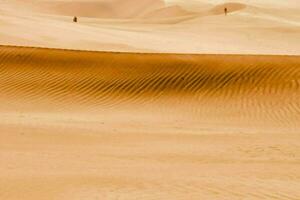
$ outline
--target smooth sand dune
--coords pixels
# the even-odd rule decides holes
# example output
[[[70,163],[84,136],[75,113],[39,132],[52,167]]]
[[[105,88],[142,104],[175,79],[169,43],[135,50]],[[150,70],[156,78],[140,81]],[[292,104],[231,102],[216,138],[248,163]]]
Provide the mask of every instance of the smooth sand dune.
[[[49,199],[53,200],[70,199],[229,199],[299,199],[300,177],[299,165],[300,153],[299,139],[300,101],[300,56],[194,55],[170,54],[143,54],[76,51],[0,46],[0,118],[0,199],[15,200]]]
[[[190,12],[184,9],[177,5],[173,6],[171,6],[160,8],[162,9],[157,9],[144,15],[143,17],[147,19],[151,19],[155,18],[157,19],[170,18],[175,17],[192,16],[198,14],[196,13]]]
[[[226,3],[224,4],[218,5],[214,8],[212,9],[212,13],[215,14],[223,14],[224,16],[224,8],[227,8],[227,12],[229,13],[239,11],[246,8],[247,6],[246,4],[236,3]]]
[[[29,46],[88,50],[124,52],[156,52],[175,53],[246,54],[299,55],[300,31],[300,7],[296,0],[277,1],[259,0],[250,1],[242,0],[233,1],[205,0],[187,0],[183,1],[175,0],[78,0],[74,1],[68,0],[26,0],[11,0],[9,1],[0,1],[0,44],[6,45]],[[73,23],[72,20],[74,15],[78,16],[78,23]],[[224,7],[228,7],[228,16],[224,16]]]
[[[36,9],[37,12],[46,13],[67,16],[92,17],[103,18],[128,18],[137,17],[142,14],[153,10],[161,8],[165,6],[164,1],[160,0],[119,0],[85,1],[31,1],[29,5]]]

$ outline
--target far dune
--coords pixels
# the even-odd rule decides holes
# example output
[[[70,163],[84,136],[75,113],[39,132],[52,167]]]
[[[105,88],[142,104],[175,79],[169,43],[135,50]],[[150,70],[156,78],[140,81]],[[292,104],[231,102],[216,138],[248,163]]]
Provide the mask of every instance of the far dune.
[[[157,9],[144,15],[143,17],[147,19],[152,18],[160,19],[165,18],[180,17],[184,16],[188,16],[198,14],[196,13],[190,12],[186,10],[185,10],[179,6],[167,6],[169,7],[160,8],[162,9]]]
[[[226,4],[221,4],[216,6],[212,9],[212,13],[215,14],[224,14],[224,8],[227,8],[228,12],[229,13],[239,11],[246,8],[247,6],[246,4],[236,3],[224,3]]]
[[[68,16],[90,17],[103,18],[133,18],[156,9],[164,8],[165,4],[163,0],[101,0],[87,1],[83,0],[77,1],[40,1],[32,0],[24,3],[26,5],[30,8],[37,12],[57,15]]]
[[[73,1],[65,0],[56,1],[52,0],[30,0],[26,1],[16,0],[0,1],[0,43],[6,45],[34,46],[38,47],[103,51],[126,52],[195,53],[247,54],[299,55],[300,31],[299,5],[294,0],[278,1],[255,0],[251,1],[241,0],[224,2],[215,0],[210,1],[204,0],[193,1],[157,0],[80,0]],[[78,16],[78,23],[74,24],[72,20],[74,16]],[[228,7],[228,16],[224,15],[224,7]]]

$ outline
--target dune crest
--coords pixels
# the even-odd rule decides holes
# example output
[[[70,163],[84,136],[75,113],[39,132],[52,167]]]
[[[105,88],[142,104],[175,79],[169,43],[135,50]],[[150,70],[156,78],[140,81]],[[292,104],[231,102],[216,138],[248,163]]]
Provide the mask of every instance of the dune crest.
[[[165,8],[157,9],[155,10],[145,14],[143,17],[144,18],[149,19],[160,19],[167,18],[178,17],[182,17],[186,16],[195,15],[196,13],[185,10],[179,6],[177,5],[173,6],[163,7]]]
[[[194,1],[132,0],[78,0],[74,1],[68,0],[53,1],[47,0],[11,0],[1,2],[0,11],[1,33],[0,43],[4,45],[14,45],[71,49],[104,51],[143,52],[190,53],[251,54],[284,55],[299,55],[300,30],[299,15],[299,6],[289,7],[286,2],[271,3],[265,0],[259,1],[250,1],[240,0],[235,3],[231,2],[223,4],[216,0],[208,1],[204,0]],[[223,16],[225,6],[229,13],[234,12],[228,17]],[[79,18],[79,23],[74,24],[72,20],[75,15]],[[292,5],[296,1],[288,0]]]
[[[48,112],[58,110],[65,112],[76,111],[98,115],[104,110],[125,110],[131,107],[138,107],[146,113],[140,112],[126,118],[130,119],[142,115],[150,115],[157,119],[160,118],[168,124],[175,120],[191,121],[181,125],[187,129],[196,129],[205,126],[209,129],[217,129],[214,124],[220,124],[233,130],[243,128],[251,130],[269,131],[279,127],[281,131],[295,131],[298,126],[300,105],[298,100],[300,93],[300,61],[298,56],[261,56],[207,55],[152,54],[104,53],[9,47],[1,47],[0,55],[2,62],[1,89],[2,93],[5,97],[1,101],[11,100],[12,107],[5,106],[6,110],[24,109],[39,112],[43,111]],[[190,127],[190,122],[197,123]],[[46,106],[50,101],[52,106]],[[34,107],[29,106],[33,103]]]
[[[211,11],[212,13],[217,15],[224,14],[224,9],[227,8],[227,12],[230,13],[239,11],[244,9],[248,7],[247,6],[246,4],[238,3],[223,3],[225,4],[218,5],[214,7]]]
[[[112,0],[90,1],[80,1],[38,1],[31,5],[36,9],[35,10],[42,13],[46,13],[58,15],[69,16],[91,17],[94,18],[134,18],[151,11],[157,9],[161,8],[165,6],[164,0]]]
[[[0,161],[0,199],[16,200],[115,199],[161,199],[174,200],[225,199],[238,200],[242,198],[255,200],[268,199],[299,199],[300,174],[298,161],[300,157],[299,143],[300,139],[300,56],[232,55],[197,55],[189,54],[125,53],[99,52],[4,46],[0,46]]]

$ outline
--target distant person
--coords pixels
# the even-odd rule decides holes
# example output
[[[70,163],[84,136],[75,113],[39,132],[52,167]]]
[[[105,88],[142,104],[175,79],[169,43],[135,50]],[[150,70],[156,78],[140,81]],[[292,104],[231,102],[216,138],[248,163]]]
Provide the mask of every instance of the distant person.
[[[73,22],[77,23],[78,20],[76,16],[74,16],[73,21]]]
[[[228,11],[227,7],[225,7],[224,9],[225,17],[227,15]]]

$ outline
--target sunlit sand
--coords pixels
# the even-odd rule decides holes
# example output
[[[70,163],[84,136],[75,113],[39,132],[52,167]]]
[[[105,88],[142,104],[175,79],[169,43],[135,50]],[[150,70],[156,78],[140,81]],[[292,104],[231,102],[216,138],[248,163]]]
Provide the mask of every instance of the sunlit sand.
[[[127,0],[62,1],[26,0],[0,1],[0,199],[10,200],[117,199],[182,199],[226,199],[230,200],[249,199],[300,199],[300,100],[300,6],[296,0],[280,1],[255,0],[230,2],[201,0],[197,1]]]
[[[281,54],[298,55],[300,50],[300,18],[299,14],[300,6],[298,0],[275,1],[265,0],[254,0],[250,1],[240,0],[235,2],[210,0],[191,0],[181,1],[171,0],[167,1],[159,0],[81,0],[74,1],[68,0],[55,1],[51,0],[13,0],[5,1],[1,0],[0,5],[0,44],[77,49],[113,51],[140,52],[204,53],[266,54]],[[78,16],[78,23],[74,24],[72,20],[73,16]],[[224,17],[224,7],[228,8],[228,16]]]

